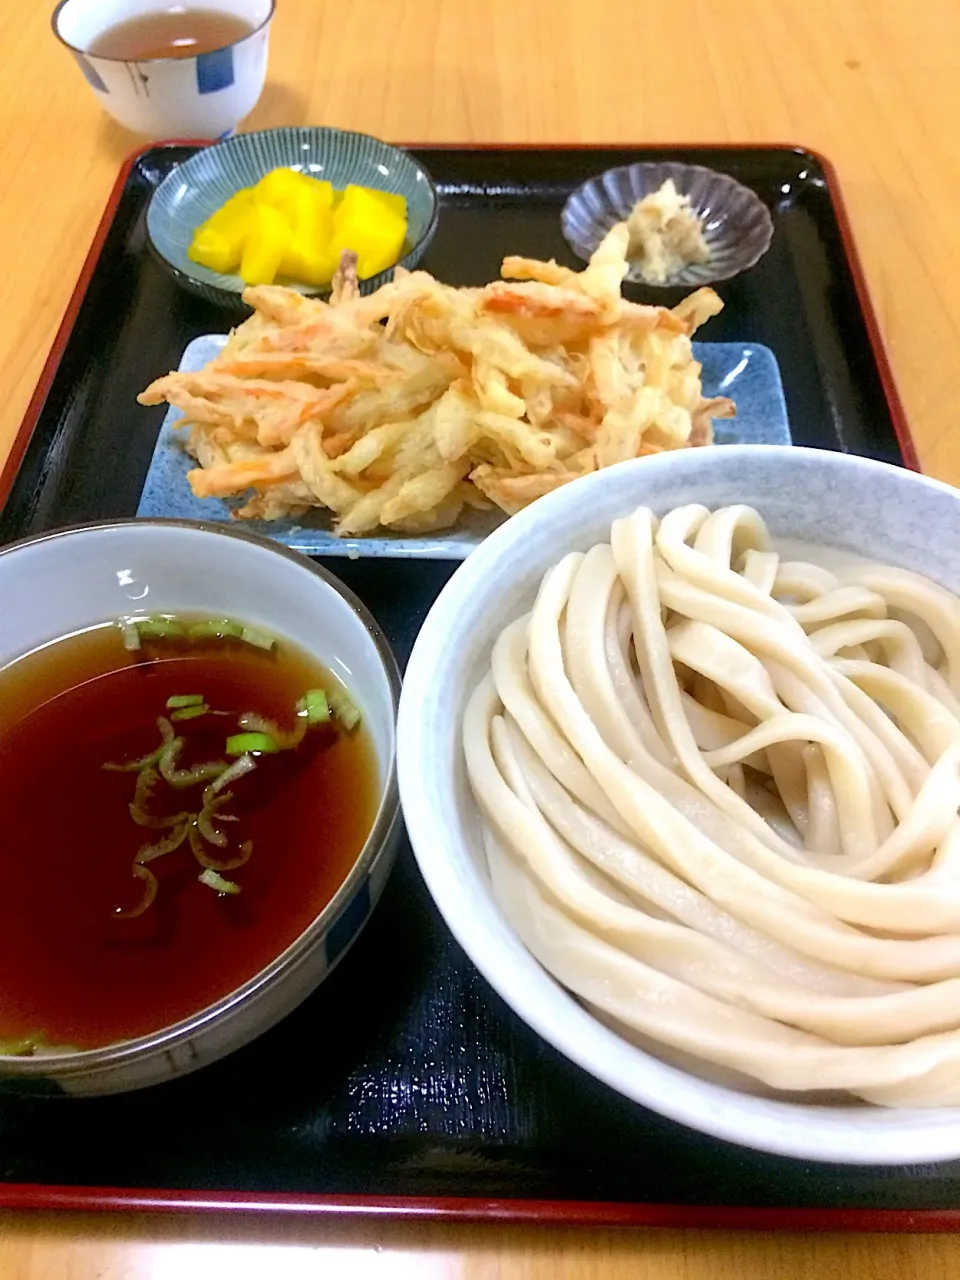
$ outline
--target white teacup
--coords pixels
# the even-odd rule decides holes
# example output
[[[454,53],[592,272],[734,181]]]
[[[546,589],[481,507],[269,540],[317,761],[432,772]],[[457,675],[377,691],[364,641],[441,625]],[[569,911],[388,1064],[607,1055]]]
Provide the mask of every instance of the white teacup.
[[[135,17],[172,10],[166,0],[61,0],[52,18],[55,35],[73,52],[80,69],[106,111],[127,129],[154,138],[218,138],[230,133],[255,105],[265,84],[269,31],[276,0],[186,0],[185,8],[225,13],[249,23],[251,34],[210,53],[133,61],[90,54],[89,49],[106,30]]]

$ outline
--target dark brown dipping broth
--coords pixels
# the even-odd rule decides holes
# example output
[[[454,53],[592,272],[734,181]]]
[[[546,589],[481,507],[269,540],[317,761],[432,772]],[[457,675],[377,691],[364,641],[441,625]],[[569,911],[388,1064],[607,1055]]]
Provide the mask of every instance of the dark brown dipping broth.
[[[160,741],[155,722],[171,695],[202,693],[210,707],[234,713],[232,718],[208,716],[173,726],[188,741],[181,765],[224,758],[225,737],[237,731],[236,715],[253,710],[291,729],[296,702],[308,689],[337,684],[331,674],[285,641],[271,654],[237,641],[147,642],[138,655],[126,652],[118,626],[107,626],[50,645],[0,671],[0,811],[4,836],[0,864],[0,1040],[42,1033],[44,1043],[88,1049],[148,1033],[181,1020],[232,992],[280,954],[332,898],[360,853],[375,817],[380,790],[375,752],[365,725],[348,734],[327,726],[312,727],[298,749],[258,757],[256,770],[235,782],[231,838],[254,840],[254,853],[246,866],[224,873],[243,888],[238,896],[223,896],[197,881],[200,870],[187,844],[149,864],[160,883],[155,902],[142,916],[126,920],[115,913],[139,902],[142,888],[130,868],[139,846],[164,834],[138,827],[129,815],[137,774],[106,772],[102,763],[135,760],[153,751]],[[176,793],[173,809],[199,807],[196,788]],[[170,812],[160,797],[157,812]]]
[[[94,56],[133,62],[167,58],[192,57],[227,47],[252,34],[254,27],[242,18],[216,10],[167,10],[133,17],[116,24],[98,35],[91,43],[87,51]]]

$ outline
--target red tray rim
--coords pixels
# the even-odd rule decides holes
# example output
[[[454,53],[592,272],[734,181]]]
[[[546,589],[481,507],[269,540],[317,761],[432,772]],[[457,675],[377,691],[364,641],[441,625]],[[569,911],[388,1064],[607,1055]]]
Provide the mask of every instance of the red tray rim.
[[[388,1196],[382,1195],[200,1191],[11,1183],[0,1186],[0,1210],[76,1211],[272,1215],[339,1220],[381,1218],[411,1221],[607,1228],[699,1229],[807,1232],[907,1233],[955,1233],[960,1231],[960,1209],[915,1210],[860,1208],[782,1208],[591,1201]]]
[[[882,1209],[778,1208],[584,1201],[294,1193],[274,1193],[69,1186],[0,1182],[0,1210],[290,1214],[319,1218],[386,1217],[391,1219],[605,1227],[710,1228],[736,1230],[895,1232],[960,1232],[960,1209],[924,1210]],[[597,151],[670,149],[696,146],[718,150],[790,150],[812,156],[823,172],[904,464],[919,472],[919,462],[870,295],[834,164],[817,150],[793,143],[676,142],[646,143],[404,143],[411,150]],[[0,475],[0,508],[7,499],[51,387],[100,256],[130,173],[143,155],[162,146],[205,145],[203,140],[173,139],[134,150],[122,164],[27,409]]]

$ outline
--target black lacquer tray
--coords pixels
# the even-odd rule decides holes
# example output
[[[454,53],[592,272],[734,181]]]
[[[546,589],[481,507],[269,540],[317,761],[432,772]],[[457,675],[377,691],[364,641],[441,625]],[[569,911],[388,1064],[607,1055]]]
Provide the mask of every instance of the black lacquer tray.
[[[821,1165],[760,1155],[694,1133],[628,1103],[541,1043],[492,992],[449,936],[405,847],[372,922],[340,967],[296,1013],[249,1047],[199,1073],[140,1093],[92,1100],[0,1097],[0,1207],[223,1209],[609,1223],[870,1229],[952,1229],[960,1225],[960,1163],[892,1170]],[[423,266],[453,284],[479,284],[495,277],[506,252],[574,262],[559,232],[559,210],[568,193],[594,172],[638,159],[682,159],[724,170],[757,191],[774,212],[774,244],[756,268],[719,287],[727,307],[710,325],[710,340],[764,342],[779,360],[794,444],[842,449],[914,467],[916,460],[864,286],[834,177],[823,158],[796,147],[640,146],[629,148],[417,149],[442,192],[441,224]],[[164,410],[139,409],[134,396],[157,374],[175,366],[191,338],[228,327],[225,314],[182,293],[147,248],[143,213],[154,187],[194,146],[173,143],[131,158],[120,177],[0,484],[0,542],[68,523],[134,514]],[[427,609],[455,566],[438,562],[339,560],[328,565],[370,605],[403,663]]]

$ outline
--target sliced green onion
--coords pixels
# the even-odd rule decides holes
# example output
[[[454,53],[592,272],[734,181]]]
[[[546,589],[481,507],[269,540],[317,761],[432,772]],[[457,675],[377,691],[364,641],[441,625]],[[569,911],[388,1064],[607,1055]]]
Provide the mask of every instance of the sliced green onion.
[[[272,721],[252,712],[241,714],[238,718],[238,724],[242,729],[259,733],[263,733],[273,738],[281,750],[295,749],[303,741],[307,728],[306,718],[298,716],[293,732],[283,730]]]
[[[237,821],[234,815],[222,814],[218,812],[219,808],[230,801],[233,797],[233,792],[224,792],[219,795],[212,797],[209,805],[205,805],[196,818],[196,827],[203,838],[209,843],[220,848],[227,847],[228,841],[226,834],[214,827],[212,820],[215,815],[219,821]]]
[[[267,733],[257,732],[244,732],[227,737],[225,751],[228,756],[241,756],[246,754],[265,753],[276,753],[280,749],[276,740]]]
[[[211,779],[216,779],[228,769],[226,763],[221,761],[213,761],[197,765],[189,769],[182,769],[172,770],[166,780],[175,788],[180,789],[194,786]]]
[[[172,711],[170,717],[171,721],[185,721],[204,716],[209,713],[210,709],[208,705],[204,704],[187,706]]]
[[[223,791],[219,794],[213,795],[204,805],[204,810],[217,816],[218,820],[231,822],[240,821],[235,815],[225,814],[220,812],[221,808],[233,799],[233,791]]]
[[[120,764],[107,762],[101,766],[104,770],[120,772],[139,772],[158,763],[162,753],[163,745],[173,739],[174,733],[170,722],[164,717],[160,717],[156,723],[162,739],[161,746],[148,755],[134,761]]]
[[[123,636],[124,647],[129,651],[140,651],[143,639],[160,639],[174,637],[184,637],[188,634],[185,626],[175,618],[157,614],[144,617],[137,616],[120,618],[119,623]]]
[[[125,649],[132,652],[141,650],[141,640],[140,633],[134,620],[127,618],[123,618],[119,623],[123,637],[123,641]]]
[[[241,632],[241,639],[252,646],[267,650],[272,650],[278,641],[273,636],[259,628],[244,625]]]
[[[42,1044],[43,1040],[42,1032],[4,1040],[0,1040],[0,1056],[26,1056],[32,1054],[36,1048]]]
[[[206,787],[203,793],[203,808],[210,808],[214,796],[243,776],[257,767],[251,755],[243,755],[232,764],[212,783]]]
[[[101,767],[104,771],[127,772],[139,772],[158,763],[162,749],[162,747],[158,747],[154,752],[137,760],[120,764],[106,761]]]
[[[262,716],[255,712],[244,712],[237,717],[237,722],[240,728],[255,733],[265,733],[279,740],[282,732],[275,722]]]
[[[156,877],[147,867],[139,863],[133,863],[132,868],[132,874],[143,882],[144,887],[142,896],[140,901],[135,907],[128,910],[116,909],[115,914],[118,918],[134,918],[143,914],[152,904],[157,894],[158,884]]]
[[[151,766],[147,766],[140,774],[137,779],[134,798],[129,807],[132,815],[139,825],[150,825],[150,819],[140,822],[134,810],[142,810],[144,806],[150,799],[157,783],[160,779],[158,772]]]
[[[183,624],[176,619],[159,615],[152,615],[145,618],[132,619],[141,639],[158,639],[174,637],[185,637],[187,633]]]
[[[246,864],[252,855],[254,843],[250,840],[244,841],[236,855],[232,857],[218,858],[212,856],[205,846],[197,827],[191,827],[189,831],[189,840],[192,852],[197,862],[207,870],[218,871],[224,871],[236,869]]]
[[[189,843],[194,857],[202,868],[214,871],[231,869],[231,866],[221,865],[220,861],[207,852],[202,835],[198,826],[194,826],[189,829]]]
[[[156,830],[165,830],[176,826],[192,816],[189,812],[181,812],[166,816],[155,816],[148,813],[135,803],[131,803],[128,807],[132,819],[137,825],[147,829]]]
[[[163,829],[175,826],[190,819],[191,815],[183,812],[165,816],[156,816],[148,813],[148,806],[154,790],[161,777],[152,766],[147,766],[138,777],[133,801],[129,806],[129,811],[134,822],[143,827],[153,829]]]
[[[205,620],[191,625],[188,632],[190,639],[235,638],[241,638],[244,629],[242,625],[225,618],[216,620]]]
[[[326,693],[327,700],[333,713],[346,730],[350,731],[360,723],[361,715],[359,709],[347,693],[340,686],[333,686]]]
[[[171,774],[176,772],[177,759],[185,743],[185,739],[175,736],[163,745],[158,762],[158,766],[161,776],[172,785]]]
[[[183,737],[175,737],[166,743],[161,753],[158,765],[161,776],[174,788],[179,789],[193,786],[222,774],[228,768],[224,762],[217,761],[200,764],[188,769],[177,768],[177,761],[184,744]]]
[[[233,881],[227,879],[220,875],[213,868],[206,868],[198,878],[204,884],[222,894],[236,895],[241,893],[241,887]]]
[[[301,705],[305,711],[307,724],[312,725],[327,723],[331,717],[330,705],[325,689],[311,689],[306,691],[301,701]]]
[[[166,700],[166,709],[175,709],[191,707],[204,704],[204,698],[202,694],[190,694],[188,695],[173,695]]]
[[[144,844],[137,853],[135,860],[135,864],[143,865],[176,850],[187,837],[189,826],[188,820],[177,827],[166,836],[155,842]],[[192,816],[187,814],[188,819]]]
[[[196,828],[202,838],[217,848],[226,848],[229,842],[226,834],[213,827],[209,810],[203,810],[197,815]]]

